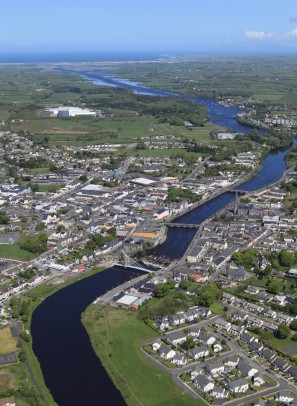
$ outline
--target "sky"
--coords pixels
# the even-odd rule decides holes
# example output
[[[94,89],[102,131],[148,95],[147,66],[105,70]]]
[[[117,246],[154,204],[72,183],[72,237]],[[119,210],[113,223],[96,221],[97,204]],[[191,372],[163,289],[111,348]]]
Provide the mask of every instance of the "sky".
[[[54,52],[90,52],[105,53],[122,52],[171,54],[180,53],[191,53],[195,54],[216,52],[225,53],[235,52],[246,53],[297,53],[297,0],[110,0],[106,1],[98,0],[11,0],[1,2],[0,49],[1,53]]]

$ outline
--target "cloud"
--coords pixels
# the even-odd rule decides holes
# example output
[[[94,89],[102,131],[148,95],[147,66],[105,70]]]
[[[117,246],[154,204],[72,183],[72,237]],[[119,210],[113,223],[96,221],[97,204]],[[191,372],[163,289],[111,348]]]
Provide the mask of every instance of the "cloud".
[[[249,39],[258,40],[260,40],[270,38],[273,36],[273,33],[269,32],[257,31],[246,31],[245,33],[245,37]]]
[[[296,28],[291,31],[286,33],[285,36],[289,38],[297,38],[297,28]]]
[[[297,17],[293,18],[289,18],[291,19],[289,20],[291,24],[292,23],[297,22]]]

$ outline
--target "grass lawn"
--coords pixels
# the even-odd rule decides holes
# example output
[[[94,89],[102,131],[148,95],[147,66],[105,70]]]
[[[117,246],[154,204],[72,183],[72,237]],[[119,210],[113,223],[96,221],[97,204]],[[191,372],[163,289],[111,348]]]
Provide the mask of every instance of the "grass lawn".
[[[276,349],[282,350],[285,347],[296,344],[296,341],[294,341],[290,338],[292,337],[290,335],[289,337],[285,339],[281,339],[274,337],[269,340],[267,340],[267,343],[272,347]]]
[[[107,308],[91,305],[83,315],[83,322],[90,336],[93,348],[116,385],[122,393],[128,405],[135,406],[146,405],[199,406],[206,404],[202,401],[195,400],[189,396],[182,393],[182,388],[173,382],[171,375],[161,370],[145,358],[141,350],[141,345],[143,341],[155,337],[156,333],[139,319],[136,313],[120,309]]]
[[[15,260],[24,261],[29,261],[33,259],[38,255],[34,254],[20,248],[21,247],[17,244],[0,244],[0,258],[15,259]]]
[[[13,337],[11,332],[10,327],[6,327],[0,330],[0,355],[16,351],[18,350],[17,344],[17,340]]]
[[[173,148],[171,149],[155,149],[133,150],[126,150],[127,154],[134,156],[137,155],[147,157],[160,157],[178,155],[185,158],[190,157],[194,157],[192,158],[199,159],[197,158],[204,155],[200,153],[188,152],[184,149]],[[119,149],[118,154],[122,153],[121,149],[120,151]]]
[[[218,315],[220,315],[224,313],[224,306],[221,304],[216,302],[214,303],[210,306],[210,311],[211,309],[212,313],[214,313]]]
[[[294,293],[296,290],[296,284],[294,281],[284,280],[282,278],[274,277],[271,280],[271,285],[273,286],[277,286],[279,290],[285,292],[290,293]],[[267,282],[271,279],[268,277],[264,277],[261,279],[256,278],[258,277],[253,277],[249,279],[248,278],[246,282],[252,285],[253,285],[266,288],[268,287]],[[293,288],[293,285],[295,285],[295,288]]]

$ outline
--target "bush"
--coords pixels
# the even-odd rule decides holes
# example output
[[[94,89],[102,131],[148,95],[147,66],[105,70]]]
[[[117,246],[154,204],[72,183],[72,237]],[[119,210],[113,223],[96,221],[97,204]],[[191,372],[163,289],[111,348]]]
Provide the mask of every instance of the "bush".
[[[291,332],[290,329],[285,323],[281,323],[278,328],[279,329],[275,332],[275,336],[280,339],[284,339],[288,338]]]

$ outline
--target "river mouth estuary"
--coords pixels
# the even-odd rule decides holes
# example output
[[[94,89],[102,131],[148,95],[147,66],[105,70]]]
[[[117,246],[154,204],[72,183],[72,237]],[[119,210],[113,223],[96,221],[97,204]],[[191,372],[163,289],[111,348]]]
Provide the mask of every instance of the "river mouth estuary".
[[[88,278],[79,281],[59,291],[45,300],[34,312],[32,318],[31,331],[33,342],[33,349],[40,363],[45,382],[59,406],[98,405],[111,405],[120,406],[126,404],[121,395],[112,382],[96,355],[91,345],[89,337],[81,321],[81,315],[88,306],[99,296],[119,285],[139,275],[133,271],[113,267]],[[291,147],[270,151],[264,159],[261,171],[253,178],[241,185],[239,189],[249,191],[254,191],[276,181],[286,169],[285,156]],[[167,257],[172,260],[180,258],[184,253],[196,233],[195,229],[174,228],[169,228],[166,241],[154,249],[154,255]],[[191,224],[199,224],[212,216],[219,210],[236,198],[234,193],[226,192],[178,218],[175,222]],[[240,109],[220,106],[215,100],[191,99],[198,103],[204,104],[209,110],[210,117],[216,117],[218,124],[239,131],[247,132],[252,129],[237,122],[235,118]],[[172,94],[144,87],[132,82],[122,80],[103,74],[91,74],[87,71],[72,71],[97,84],[132,88],[136,92],[158,96],[170,97]],[[296,137],[293,145],[297,145]]]

